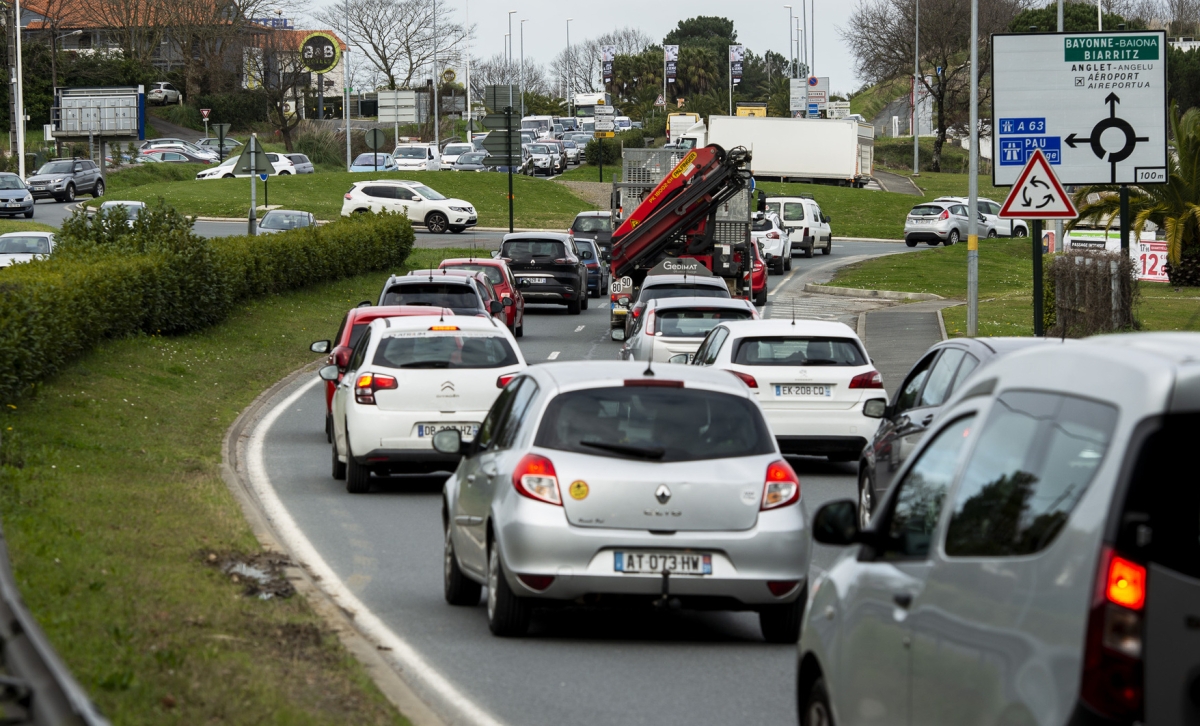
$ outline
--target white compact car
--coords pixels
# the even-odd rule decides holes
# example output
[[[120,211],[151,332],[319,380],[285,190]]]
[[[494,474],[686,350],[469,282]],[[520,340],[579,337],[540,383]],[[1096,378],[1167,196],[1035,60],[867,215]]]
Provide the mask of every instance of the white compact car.
[[[682,363],[688,363],[707,334],[717,325],[724,322],[760,319],[757,310],[749,300],[693,297],[653,299],[648,303],[643,314],[634,320],[631,334],[625,341],[619,355],[622,359]]]
[[[779,274],[791,269],[792,263],[792,243],[788,233],[783,227],[779,216],[773,212],[755,213],[751,228],[751,236],[752,240],[759,243],[770,273]]]
[[[228,157],[224,162],[214,167],[198,172],[196,176],[196,180],[227,178],[248,178],[250,174],[233,171],[241,155]],[[292,161],[285,155],[272,152],[264,152],[272,168],[271,175],[285,176],[295,174],[296,170]]]
[[[811,258],[816,249],[827,255],[832,253],[832,235],[830,218],[823,214],[817,202],[809,197],[767,197],[766,202],[767,211],[777,214],[789,236],[793,253],[799,251],[807,258]]]
[[[331,411],[334,432],[332,474],[335,479],[344,479],[349,493],[364,493],[370,490],[372,473],[381,475],[454,469],[460,457],[438,453],[432,447],[433,434],[451,427],[468,440],[478,433],[480,424],[505,383],[527,366],[516,342],[506,327],[490,318],[453,317],[448,319],[432,316],[375,319],[356,345],[333,396]],[[327,366],[319,371],[322,380],[339,381],[337,366]]]
[[[441,155],[439,151],[430,144],[401,144],[396,147],[392,155],[397,171],[437,171],[442,168]]]
[[[477,224],[477,212],[470,203],[460,199],[448,198],[422,183],[402,180],[377,180],[373,181],[354,182],[351,188],[344,196],[342,216],[358,213],[389,211],[406,214],[412,222],[424,225],[431,232],[440,234],[446,232],[459,233]]]
[[[455,163],[461,154],[473,152],[474,148],[472,144],[464,142],[447,143],[442,149],[440,161],[440,169],[445,170],[454,170]]]
[[[864,402],[876,398],[886,401],[881,377],[872,364],[860,339],[850,327],[838,322],[803,320],[765,320],[724,323],[715,327],[697,350],[692,364],[726,369],[738,377],[753,391],[782,450],[786,454],[823,455],[836,462],[856,461],[878,425],[878,419],[864,415]]]
[[[55,237],[54,233],[30,231],[32,232],[13,232],[0,235],[0,268],[44,258],[51,254],[53,250]]]

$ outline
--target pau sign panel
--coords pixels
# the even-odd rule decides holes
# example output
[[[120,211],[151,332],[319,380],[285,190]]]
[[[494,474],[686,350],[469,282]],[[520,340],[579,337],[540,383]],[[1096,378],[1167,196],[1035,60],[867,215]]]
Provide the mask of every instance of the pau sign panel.
[[[1064,185],[1165,183],[1167,159],[1166,44],[1165,31],[1119,31],[1115,32],[1006,34],[992,36],[994,80],[993,127],[993,185],[1014,185],[1034,153],[1040,151]]]

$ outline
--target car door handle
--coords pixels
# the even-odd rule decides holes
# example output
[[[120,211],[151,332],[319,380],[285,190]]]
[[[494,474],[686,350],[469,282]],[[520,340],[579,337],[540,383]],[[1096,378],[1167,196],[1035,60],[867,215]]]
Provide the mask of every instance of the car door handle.
[[[913,598],[912,594],[908,593],[898,593],[893,596],[894,603],[900,607],[906,609],[911,605]]]
[[[935,414],[928,414],[922,419],[921,426],[928,426],[932,421],[935,417]]]

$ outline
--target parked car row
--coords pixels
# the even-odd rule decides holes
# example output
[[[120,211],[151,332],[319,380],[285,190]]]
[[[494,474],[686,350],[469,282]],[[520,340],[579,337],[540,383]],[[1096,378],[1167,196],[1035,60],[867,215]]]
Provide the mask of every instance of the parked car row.
[[[968,236],[970,219],[968,211],[969,199],[965,197],[940,197],[931,201],[916,205],[907,215],[904,229],[905,241],[909,247],[915,247],[920,241],[934,247],[939,243],[947,246],[954,245]],[[1024,237],[1028,235],[1029,228],[1024,220],[1004,219],[998,217],[1001,205],[989,199],[979,198],[977,202],[977,229],[980,237],[995,238],[999,236]]]

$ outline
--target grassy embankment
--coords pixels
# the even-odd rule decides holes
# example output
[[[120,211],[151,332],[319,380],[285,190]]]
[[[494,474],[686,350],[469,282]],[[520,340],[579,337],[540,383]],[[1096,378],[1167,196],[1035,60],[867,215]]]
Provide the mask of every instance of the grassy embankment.
[[[115,724],[405,724],[302,598],[259,600],[206,562],[208,553],[258,553],[259,547],[219,473],[221,439],[236,415],[262,391],[315,356],[307,350],[311,340],[330,337],[349,306],[376,295],[386,273],[375,273],[252,302],[209,331],[178,337],[143,336],[106,342],[0,415],[0,509],[16,576],[25,600],[72,671]],[[464,250],[414,250],[408,265],[423,268]]]

